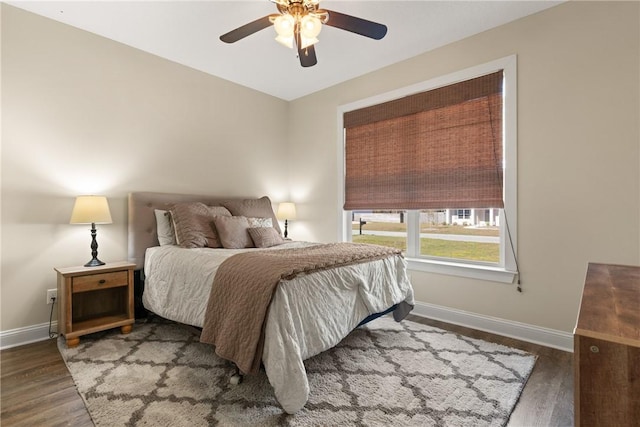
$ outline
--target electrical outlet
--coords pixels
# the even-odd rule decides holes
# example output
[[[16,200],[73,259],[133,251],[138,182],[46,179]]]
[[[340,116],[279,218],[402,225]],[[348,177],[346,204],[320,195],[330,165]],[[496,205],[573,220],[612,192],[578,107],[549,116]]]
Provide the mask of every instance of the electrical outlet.
[[[57,289],[49,289],[47,290],[46,299],[46,304],[53,304],[56,299],[57,301]]]

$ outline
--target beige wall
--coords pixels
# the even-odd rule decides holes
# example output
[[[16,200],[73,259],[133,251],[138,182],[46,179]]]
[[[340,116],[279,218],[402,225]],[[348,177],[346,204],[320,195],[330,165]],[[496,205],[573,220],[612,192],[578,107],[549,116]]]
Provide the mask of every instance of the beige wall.
[[[339,170],[336,119],[338,106],[512,54],[518,54],[518,247],[524,292],[519,294],[509,285],[415,272],[411,272],[418,300],[495,317],[565,331],[572,331],[587,261],[640,264],[640,170],[639,3],[593,3],[571,2],[289,103],[256,92],[2,4],[2,220],[1,331],[49,321],[44,289],[55,287],[54,267],[83,263],[90,258],[88,228],[67,224],[75,195],[95,191],[109,196],[115,224],[99,227],[100,258],[109,261],[126,258],[126,192],[138,190],[240,195],[270,195],[275,202],[291,196],[298,204],[298,220],[290,225],[293,238],[323,241],[335,241],[341,203],[337,195]]]
[[[75,195],[98,193],[109,197],[114,224],[98,226],[99,258],[106,262],[126,259],[126,194],[130,191],[166,191],[245,196],[269,195],[276,202],[289,197],[285,157],[288,103],[71,27],[2,4],[2,218],[1,331],[48,322],[50,306],[45,305],[45,289],[57,287],[54,267],[84,264],[91,258],[89,226],[68,224]]]
[[[518,56],[518,249],[524,292],[519,293],[510,285],[412,271],[417,300],[480,314],[570,332],[574,326],[587,264],[591,261],[640,265],[640,87],[640,21],[640,2],[570,2],[425,54],[292,102],[290,112],[291,193],[300,202],[298,227],[304,227],[302,238],[325,241],[335,240],[340,202],[335,195],[338,182],[336,111],[339,106],[513,54]],[[313,131],[301,124],[313,116]]]

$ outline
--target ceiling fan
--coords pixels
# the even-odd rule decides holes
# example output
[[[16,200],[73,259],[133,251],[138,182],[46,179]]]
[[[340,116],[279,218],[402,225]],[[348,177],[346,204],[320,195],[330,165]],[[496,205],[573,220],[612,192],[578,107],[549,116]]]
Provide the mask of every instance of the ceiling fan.
[[[303,67],[310,67],[317,63],[314,45],[319,41],[317,37],[323,25],[327,25],[378,40],[382,39],[387,34],[387,27],[382,24],[330,10],[319,8],[319,0],[270,0],[275,3],[279,13],[266,16],[241,26],[221,36],[220,40],[227,43],[233,43],[261,30],[273,25],[277,34],[276,40],[289,48],[297,48],[299,60]]]

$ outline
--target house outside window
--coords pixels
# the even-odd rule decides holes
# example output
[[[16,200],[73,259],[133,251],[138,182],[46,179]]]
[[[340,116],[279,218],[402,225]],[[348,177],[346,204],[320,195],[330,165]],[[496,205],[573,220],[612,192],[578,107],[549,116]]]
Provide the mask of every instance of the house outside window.
[[[342,171],[344,205],[341,238],[346,241],[363,242],[398,247],[404,252],[411,269],[512,283],[517,273],[516,248],[516,138],[516,57],[512,56],[491,63],[469,69],[387,94],[341,107],[339,113],[340,119],[351,111],[362,109],[430,90],[500,72],[502,81],[499,127],[500,148],[497,160],[501,197],[500,204],[478,202],[478,206],[473,206],[474,202],[464,203],[470,206],[435,206],[429,201],[429,208],[394,209],[387,206],[377,209],[349,209],[351,187],[349,170]],[[347,151],[345,125],[339,119],[343,137],[340,144],[344,164],[348,169],[351,154]],[[463,131],[454,135],[457,139],[451,141],[452,145],[465,146],[466,135]],[[372,192],[362,199],[376,199],[376,191]],[[365,160],[376,157],[375,147]],[[415,169],[416,165],[411,158],[407,166]],[[375,183],[378,178],[374,176],[370,182]],[[416,205],[422,201],[418,196]],[[460,115],[464,121],[467,115]],[[444,109],[434,112],[441,114]]]

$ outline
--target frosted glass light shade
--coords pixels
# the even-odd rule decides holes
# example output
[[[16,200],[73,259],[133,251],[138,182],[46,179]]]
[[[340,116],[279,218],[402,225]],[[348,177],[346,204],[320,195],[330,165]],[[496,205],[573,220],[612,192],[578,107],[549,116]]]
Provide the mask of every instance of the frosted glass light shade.
[[[295,22],[294,17],[288,14],[284,14],[277,17],[274,22],[274,27],[278,35],[284,37],[292,37],[294,32]]]
[[[316,39],[321,31],[322,25],[319,19],[314,16],[310,15],[305,15],[300,22],[300,33],[302,37],[309,39]]]
[[[70,224],[89,224],[93,223],[100,224],[108,224],[112,223],[112,219],[108,203],[107,198],[103,196],[78,196],[75,201],[74,207],[71,215]]]
[[[276,41],[289,48],[294,48],[294,36],[299,35],[300,44],[299,48],[304,49],[318,42],[317,37],[322,28],[322,24],[319,18],[308,14],[301,17],[297,16],[295,17],[287,13],[278,16],[273,19],[274,28],[277,34]]]
[[[277,41],[281,44],[288,48],[292,49],[293,47],[293,40],[294,40],[293,36],[287,37],[282,36],[278,35],[275,39]]]
[[[289,220],[296,219],[296,211],[295,204],[291,202],[284,202],[279,204],[278,211],[276,215],[278,219],[283,220]]]
[[[304,49],[318,42],[319,40],[316,38],[311,38],[301,37],[301,49]]]

